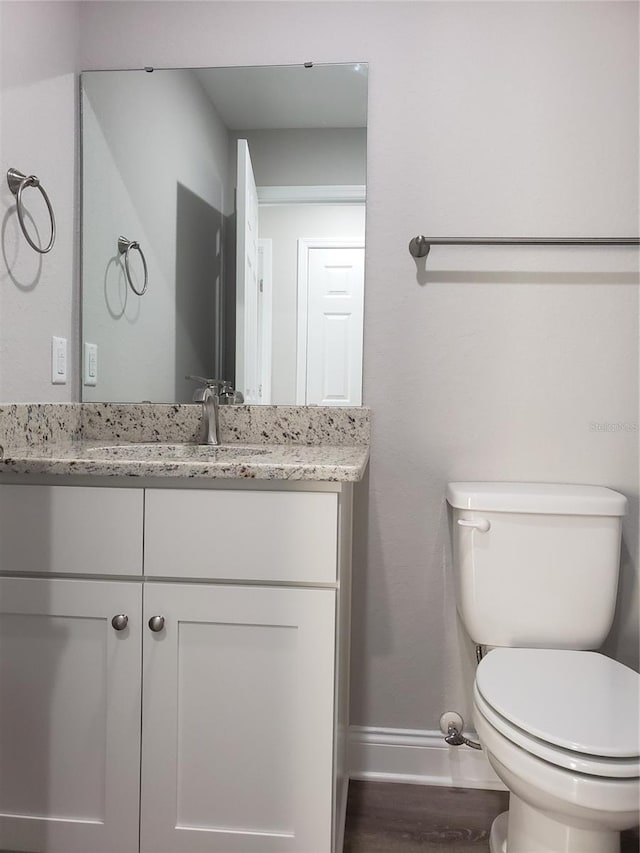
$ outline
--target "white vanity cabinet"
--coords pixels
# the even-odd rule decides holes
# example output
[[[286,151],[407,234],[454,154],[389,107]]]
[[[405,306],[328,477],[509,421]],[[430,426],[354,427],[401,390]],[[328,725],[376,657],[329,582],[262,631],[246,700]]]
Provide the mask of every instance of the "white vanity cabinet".
[[[348,694],[349,605],[352,490],[350,484],[300,484],[296,486],[213,481],[209,487],[185,488],[22,485],[0,485],[0,544],[0,826],[0,851],[54,853],[340,853],[347,785],[344,757]],[[38,531],[39,545],[28,540]]]

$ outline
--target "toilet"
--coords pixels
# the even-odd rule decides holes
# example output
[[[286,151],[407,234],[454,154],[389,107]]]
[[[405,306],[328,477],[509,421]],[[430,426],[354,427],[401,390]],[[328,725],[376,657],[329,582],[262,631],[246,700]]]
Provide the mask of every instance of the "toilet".
[[[494,820],[490,836],[490,853],[620,853],[620,831],[636,826],[640,819],[640,674],[598,652],[611,626],[616,605],[622,524],[627,502],[623,495],[601,486],[524,483],[464,483],[449,483],[446,498],[452,509],[454,571],[458,614],[468,634],[484,654],[477,667],[473,691],[473,718],[478,737],[493,769],[509,790],[509,810]]]

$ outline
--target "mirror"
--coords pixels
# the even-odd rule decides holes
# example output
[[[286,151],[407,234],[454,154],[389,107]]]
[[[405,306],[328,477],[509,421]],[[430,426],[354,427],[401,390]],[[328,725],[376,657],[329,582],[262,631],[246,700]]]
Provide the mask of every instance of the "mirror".
[[[361,405],[366,151],[367,67],[362,63],[271,67],[163,70],[92,71],[81,74],[82,182],[82,399],[87,402],[191,402],[196,383],[184,377],[197,376],[227,381],[248,403]]]

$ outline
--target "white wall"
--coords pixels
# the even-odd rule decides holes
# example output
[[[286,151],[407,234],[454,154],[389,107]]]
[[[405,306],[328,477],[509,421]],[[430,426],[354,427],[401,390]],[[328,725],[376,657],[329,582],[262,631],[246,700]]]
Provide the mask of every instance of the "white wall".
[[[76,128],[76,79],[79,24],[79,4],[72,2],[5,2],[0,2],[0,244],[0,402],[67,401],[77,397],[75,331],[78,321],[76,246],[77,215],[75,169],[77,142]],[[20,230],[14,198],[7,185],[6,174],[10,167],[39,178],[53,205],[58,235],[54,248],[47,255],[38,255],[26,242]],[[23,195],[29,227],[35,228],[31,236],[43,246],[49,242],[50,224],[44,201],[36,189],[26,189]],[[51,335],[68,338],[68,384],[51,385]]]
[[[259,237],[272,240],[273,337],[272,356],[272,404],[294,404],[296,399],[297,291],[298,239],[305,238],[350,239],[363,240],[365,236],[365,205],[289,204],[283,205],[261,205],[259,209]]]
[[[608,650],[625,662],[638,664],[638,431],[595,430],[591,423],[638,423],[638,354],[637,252],[623,249],[433,249],[426,270],[409,256],[406,245],[413,235],[635,235],[638,223],[638,4],[624,2],[290,3],[89,2],[81,8],[81,64],[82,68],[290,63],[309,60],[369,62],[367,250],[365,313],[365,401],[373,408],[374,431],[367,497],[360,505],[354,603],[352,722],[400,728],[434,729],[445,707],[469,714],[464,675],[470,668],[467,645],[459,643],[455,621],[444,491],[447,480],[494,478],[605,483],[630,496],[619,611]],[[28,336],[41,315],[13,315],[18,335]],[[57,118],[49,124],[68,133],[67,124]],[[69,233],[61,243],[71,252]]]
[[[234,137],[248,139],[254,172],[258,186],[322,185],[364,185],[366,181],[366,128],[317,128],[311,129],[258,130],[235,131]]]
[[[83,338],[98,346],[98,385],[83,387],[83,400],[118,401],[189,402],[195,384],[185,380],[185,375],[215,375],[216,292],[221,289],[224,200],[233,184],[228,173],[229,135],[196,76],[190,71],[121,72],[83,75]],[[139,242],[148,265],[148,288],[143,297],[136,296],[126,284],[116,245],[120,235]],[[143,267],[136,252],[130,253],[130,267],[139,291],[143,284]]]

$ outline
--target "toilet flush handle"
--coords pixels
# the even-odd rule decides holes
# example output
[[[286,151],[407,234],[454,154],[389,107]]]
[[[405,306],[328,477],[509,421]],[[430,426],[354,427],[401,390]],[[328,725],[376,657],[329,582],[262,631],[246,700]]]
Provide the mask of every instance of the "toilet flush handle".
[[[485,533],[489,531],[491,524],[488,519],[466,520],[468,519],[458,519],[457,522],[459,526],[467,527],[478,530],[480,532]]]

